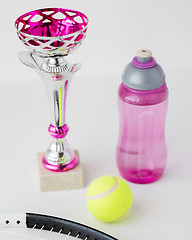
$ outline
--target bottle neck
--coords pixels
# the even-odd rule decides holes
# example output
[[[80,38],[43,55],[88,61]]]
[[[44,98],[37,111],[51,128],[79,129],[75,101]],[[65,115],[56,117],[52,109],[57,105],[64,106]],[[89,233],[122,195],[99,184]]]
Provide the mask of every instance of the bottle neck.
[[[122,82],[121,85],[124,85],[122,86],[128,89],[128,90],[134,93],[143,94],[148,94],[157,93],[163,91],[167,88],[167,86],[166,82],[161,86],[155,89],[149,90],[140,90],[131,88],[127,86]]]

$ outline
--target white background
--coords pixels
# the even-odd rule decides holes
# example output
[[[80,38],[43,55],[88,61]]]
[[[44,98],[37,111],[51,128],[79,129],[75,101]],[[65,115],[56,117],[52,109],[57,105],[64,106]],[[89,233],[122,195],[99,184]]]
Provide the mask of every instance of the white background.
[[[192,16],[191,12],[192,4],[191,0],[163,0],[159,1],[149,0],[137,0],[133,1],[123,0],[63,0],[47,1],[37,0],[30,1],[19,0],[15,1],[1,1],[0,10],[1,33],[0,42],[1,49],[0,64],[0,196],[0,211],[13,212],[36,212],[60,216],[92,226],[108,233],[122,240],[155,239],[190,239],[192,235],[192,221],[191,217],[192,209],[192,111],[191,107],[192,77]],[[132,211],[123,221],[113,224],[108,224],[100,222],[91,215],[86,207],[86,201],[85,197],[88,185],[96,178],[103,175],[119,175],[115,161],[115,151],[118,133],[117,89],[121,81],[121,75],[125,66],[134,57],[136,50],[144,47],[151,49],[155,58],[165,70],[167,83],[170,90],[170,97],[166,131],[168,150],[168,161],[166,171],[162,179],[155,183],[146,185],[129,184],[133,192],[134,200]],[[67,103],[67,123],[71,126],[68,139],[72,147],[79,150],[81,161],[83,165],[85,185],[84,189],[57,192],[41,193],[39,187],[39,180],[36,153],[46,149],[50,141],[50,137],[47,130],[49,123],[49,109],[45,91],[42,82],[35,72],[20,63],[17,56],[19,51],[25,50],[17,38],[14,26],[15,19],[20,15],[30,10],[47,7],[61,7],[79,10],[85,13],[89,18],[89,28],[86,39],[80,48],[67,58],[71,63],[82,62],[83,66],[73,79]]]

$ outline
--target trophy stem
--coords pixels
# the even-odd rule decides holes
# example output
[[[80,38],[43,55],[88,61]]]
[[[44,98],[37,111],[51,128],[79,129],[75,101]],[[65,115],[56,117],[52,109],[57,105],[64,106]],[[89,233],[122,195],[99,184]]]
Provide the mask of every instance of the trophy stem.
[[[43,81],[44,85],[46,89],[50,108],[51,118],[51,123],[48,130],[49,130],[50,135],[54,138],[47,150],[42,160],[44,166],[48,169],[52,171],[65,171],[69,170],[77,165],[78,159],[73,150],[69,146],[67,142],[66,137],[69,129],[65,121],[66,105],[66,101],[69,85],[74,74],[74,68],[67,62],[67,71],[62,71],[58,73],[54,73],[56,68],[59,72],[59,64],[55,65],[54,66],[52,62],[52,71],[54,72],[37,71]],[[46,59],[46,64],[47,64],[54,60],[54,63],[58,63],[62,59],[49,58],[51,59]],[[41,66],[45,66],[45,62],[44,64]]]
[[[65,121],[66,121],[65,113],[66,111],[66,102],[68,90],[71,81],[74,75],[80,68],[82,64],[73,64],[73,65],[66,61],[64,57],[55,57],[43,58],[34,54],[23,52],[21,52],[19,56],[20,60],[26,65],[32,68],[35,68],[38,74],[43,81],[47,94],[50,108],[51,122],[48,130],[53,139],[48,148],[42,160],[44,166],[48,169],[52,171],[66,171],[71,169],[75,167],[78,163],[78,159],[73,150],[69,146],[67,142],[66,137],[69,129]]]
[[[48,74],[44,72],[38,71],[38,73],[43,81],[47,94],[50,108],[51,120],[51,124],[54,126],[60,127],[64,125],[66,117],[65,118],[66,101],[68,89],[72,76],[72,74],[65,73],[65,75],[61,74]]]

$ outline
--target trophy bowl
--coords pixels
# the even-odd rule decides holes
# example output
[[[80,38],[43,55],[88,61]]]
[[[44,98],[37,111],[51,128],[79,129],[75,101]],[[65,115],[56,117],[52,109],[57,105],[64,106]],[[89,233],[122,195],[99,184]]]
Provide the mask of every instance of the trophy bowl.
[[[38,54],[42,56],[53,56],[58,55],[63,56],[67,55],[72,52],[78,47],[80,46],[86,35],[88,19],[84,14],[78,11],[60,8],[48,8],[44,9],[40,9],[29,12],[22,15],[15,20],[15,25],[19,39],[25,44],[30,51],[34,51]]]

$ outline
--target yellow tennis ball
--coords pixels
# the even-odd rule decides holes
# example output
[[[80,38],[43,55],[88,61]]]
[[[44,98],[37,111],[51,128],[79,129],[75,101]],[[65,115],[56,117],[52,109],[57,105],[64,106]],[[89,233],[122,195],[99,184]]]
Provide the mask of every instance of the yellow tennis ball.
[[[128,214],[131,207],[132,206],[133,198],[131,190],[126,181],[121,178],[113,176],[102,176],[92,182],[87,191],[87,206],[92,215],[98,219],[104,222],[114,222],[118,221],[122,219]]]

